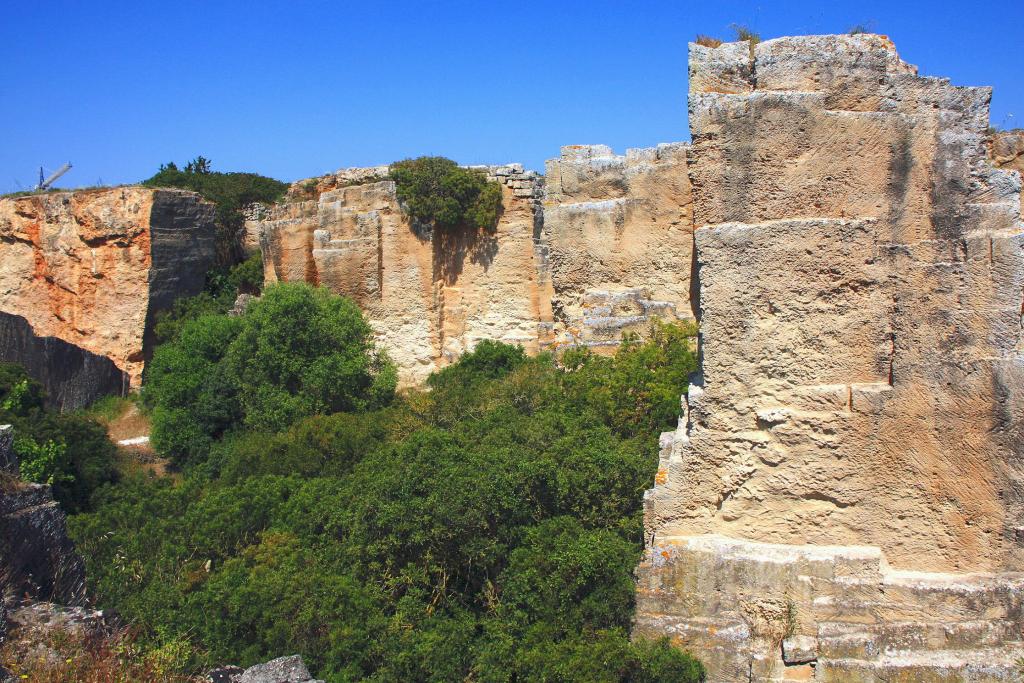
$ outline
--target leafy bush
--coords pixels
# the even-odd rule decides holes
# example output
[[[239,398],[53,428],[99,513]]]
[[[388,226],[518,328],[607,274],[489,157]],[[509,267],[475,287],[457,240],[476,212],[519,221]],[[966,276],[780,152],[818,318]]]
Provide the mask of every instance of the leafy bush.
[[[165,388],[183,408],[197,400],[193,388],[216,370],[249,359],[260,367],[227,372],[252,384],[232,395],[239,412],[232,430],[205,434],[210,455],[202,466],[187,467],[183,483],[133,478],[97,493],[97,512],[75,516],[70,523],[98,598],[153,635],[190,638],[209,661],[252,663],[293,650],[328,681],[471,680],[508,683],[525,680],[639,682],[703,680],[702,665],[664,641],[632,643],[629,637],[634,591],[633,572],[642,551],[642,495],[655,476],[657,432],[675,422],[686,376],[693,368],[692,327],[660,326],[648,341],[631,340],[611,359],[578,352],[561,368],[550,355],[529,358],[517,347],[487,341],[429,380],[430,392],[413,392],[379,408],[370,398],[327,400],[319,382],[304,383],[302,369],[321,362],[304,354],[323,345],[319,330],[341,325],[360,348],[362,332],[343,304],[328,305],[333,323],[311,324],[323,317],[314,289],[277,293],[271,287],[266,296],[277,303],[234,322],[187,325],[174,348],[197,367],[163,365]],[[243,404],[266,386],[311,387],[311,405],[344,412],[306,416],[272,412],[253,422],[242,417]],[[243,326],[254,339],[239,345]],[[280,339],[290,325],[296,340]],[[292,393],[272,403],[291,405]]]
[[[44,484],[66,483],[74,479],[70,472],[70,461],[67,454],[67,447],[65,443],[49,440],[41,444],[30,437],[20,436],[14,441],[14,449],[19,459],[19,474],[22,479],[29,482]]]
[[[240,211],[246,205],[255,202],[273,203],[284,195],[288,187],[286,183],[257,174],[236,172],[224,173],[211,171],[211,161],[200,156],[187,164],[183,171],[173,162],[161,165],[158,173],[140,183],[147,187],[165,187],[187,189],[200,193],[204,198],[216,204],[217,251],[219,263],[225,266],[238,260],[238,235],[243,226],[244,219]]]
[[[229,268],[217,268],[207,273],[204,291],[195,296],[177,299],[171,308],[157,313],[154,328],[154,333],[159,344],[176,338],[185,324],[204,315],[215,314],[224,314],[230,311],[239,293],[245,293],[257,295],[261,292],[263,283],[263,264],[261,255],[257,252],[238,264]]]
[[[95,488],[116,479],[114,464],[116,449],[107,436],[105,429],[96,421],[82,415],[64,414],[45,408],[45,393],[40,384],[29,378],[23,368],[17,364],[0,363],[0,424],[12,424],[15,431],[15,451],[19,457],[21,477],[28,481],[51,484],[55,498],[69,511],[85,509]]]
[[[173,342],[158,347],[148,371],[145,399],[153,408],[153,445],[179,464],[205,458],[213,442],[237,426],[273,431],[285,429],[296,420],[312,414],[366,409],[387,404],[394,392],[397,377],[393,367],[373,345],[371,330],[358,308],[349,300],[305,284],[279,284],[272,287],[238,319],[222,315],[202,315],[185,323]]]
[[[393,163],[390,168],[390,176],[396,183],[398,197],[405,209],[413,218],[443,230],[452,230],[459,227],[467,227],[475,229],[494,229],[502,210],[502,199],[501,188],[497,183],[489,182],[481,171],[458,166],[454,161],[441,157],[420,157]]]

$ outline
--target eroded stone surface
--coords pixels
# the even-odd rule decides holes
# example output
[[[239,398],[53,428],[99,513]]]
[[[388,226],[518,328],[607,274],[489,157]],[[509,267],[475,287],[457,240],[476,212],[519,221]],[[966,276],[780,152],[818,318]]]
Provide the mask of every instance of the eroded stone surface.
[[[85,575],[84,564],[67,533],[65,514],[52,498],[49,486],[17,482],[6,484],[0,492],[0,600],[27,598],[31,600],[54,601],[73,606],[83,605],[85,601]]]
[[[548,166],[558,174],[557,187],[545,197],[543,177],[516,164],[480,167],[492,181],[502,183],[504,210],[494,232],[441,233],[411,223],[399,207],[393,182],[379,179],[388,168],[346,169],[330,176],[294,183],[287,201],[270,208],[265,220],[257,221],[268,281],[308,281],[354,298],[365,311],[381,343],[398,365],[402,384],[415,384],[487,338],[523,345],[528,352],[574,344],[603,348],[617,345],[624,331],[645,327],[653,317],[688,317],[689,257],[692,241],[688,211],[689,198],[684,145],[663,145],[651,150],[632,150],[620,157],[601,147],[571,147]],[[581,150],[598,150],[602,157],[586,157]]]
[[[992,159],[997,166],[1024,174],[1024,129],[1009,131],[998,131],[993,136],[991,151]]]
[[[562,341],[594,347],[617,345],[624,331],[642,329],[652,315],[667,319],[690,318],[690,290],[692,230],[690,185],[686,169],[688,145],[677,143],[627,151],[627,155],[614,155],[607,146],[563,146],[560,158],[547,162],[548,190],[543,209],[543,238],[553,290],[552,308],[560,327]]]
[[[137,387],[144,364],[146,326],[155,311],[170,306],[175,298],[200,292],[214,257],[214,207],[192,192],[128,187],[42,194],[0,200],[0,310],[26,318],[38,337],[54,337],[111,360]]]
[[[313,679],[300,655],[292,655],[275,659],[265,663],[255,665],[244,670],[236,666],[228,666],[220,667],[207,673],[205,679],[211,683],[324,683]]]
[[[657,484],[646,496],[647,552],[639,572],[637,633],[671,636],[706,660],[714,680],[1008,680],[1021,649],[1022,502],[1019,483],[1024,452],[1024,363],[1020,357],[1024,267],[1019,174],[994,166],[987,147],[989,89],[954,87],[945,79],[918,77],[883,36],[860,35],[789,38],[714,48],[690,45],[692,146],[687,165],[692,187],[702,369],[690,388],[678,430],[664,438]],[[818,639],[817,661],[786,664],[781,643],[792,636]]]

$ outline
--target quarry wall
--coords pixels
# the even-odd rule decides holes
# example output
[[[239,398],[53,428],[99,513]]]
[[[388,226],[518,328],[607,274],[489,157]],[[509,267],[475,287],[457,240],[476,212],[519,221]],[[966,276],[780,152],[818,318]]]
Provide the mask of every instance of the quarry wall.
[[[381,343],[398,366],[403,385],[417,384],[485,338],[520,344],[529,352],[580,344],[600,350],[616,346],[625,331],[644,328],[652,317],[689,317],[689,275],[692,238],[688,216],[689,182],[684,171],[686,146],[679,144],[615,155],[605,146],[569,146],[547,166],[552,185],[545,189],[545,178],[516,164],[479,167],[492,181],[502,183],[504,210],[494,231],[443,233],[411,222],[400,210],[393,181],[381,180],[389,168],[346,169],[332,175],[293,184],[287,201],[255,213],[247,223],[248,240],[261,243],[267,281],[307,281],[354,298],[365,311]]]
[[[690,48],[690,123],[693,140],[687,167],[692,185],[701,359],[677,431],[664,435],[657,484],[646,496],[647,552],[639,570],[637,634],[671,636],[707,661],[714,681],[757,680],[1010,680],[1021,652],[1024,429],[1024,365],[1020,356],[1024,268],[1019,173],[997,168],[987,154],[989,88],[952,87],[946,79],[919,77],[883,36],[818,36]]]
[[[564,147],[542,176],[514,164],[480,168],[502,186],[504,210],[494,231],[447,234],[413,223],[403,214],[386,167],[352,169],[294,184],[281,204],[251,207],[246,219],[246,246],[263,251],[266,281],[304,281],[324,286],[359,302],[406,385],[417,384],[485,338],[520,343],[531,353],[577,345],[608,350],[655,317],[699,320],[700,369],[683,401],[678,429],[663,435],[656,484],[645,496],[646,551],[638,572],[636,635],[671,638],[707,663],[712,681],[1013,681],[1024,649],[1024,360],[1024,237],[1020,209],[1024,132],[989,129],[989,89],[953,86],[945,79],[919,76],[884,36],[843,34],[689,47],[691,144],[667,144],[617,155],[602,145]],[[0,200],[0,310],[24,317],[37,336],[53,336],[111,360],[135,384],[143,367],[145,327],[152,311],[198,289],[213,258],[212,208],[188,192],[117,189]]]
[[[214,207],[192,192],[128,187],[53,193],[0,199],[0,311],[25,318],[34,337],[52,337],[111,360],[118,370],[127,374],[131,386],[138,387],[145,359],[147,326],[156,311],[169,306],[178,297],[196,294],[203,289],[205,274],[214,260]],[[46,357],[33,360],[24,357],[36,344],[4,345],[0,346],[0,360],[14,360],[33,366],[51,363]],[[20,332],[8,339],[23,338]]]
[[[106,395],[123,395],[129,389],[129,377],[107,357],[98,355],[58,338],[37,336],[25,318],[0,311],[0,357],[5,362],[17,363],[24,366],[29,376],[40,382],[46,391],[47,403],[64,412],[84,407]]]

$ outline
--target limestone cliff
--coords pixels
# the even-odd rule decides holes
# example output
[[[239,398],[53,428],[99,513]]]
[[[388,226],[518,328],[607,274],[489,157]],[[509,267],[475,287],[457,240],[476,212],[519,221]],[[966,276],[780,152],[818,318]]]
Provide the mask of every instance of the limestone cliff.
[[[665,435],[657,484],[646,498],[647,553],[639,571],[637,633],[671,636],[707,661],[714,681],[761,680],[1008,680],[1023,649],[1024,530],[1024,367],[1021,326],[1024,267],[1019,174],[994,167],[986,150],[990,89],[951,86],[946,79],[919,77],[883,36],[860,35],[783,38],[752,45],[690,46],[690,122],[693,140],[687,167],[692,186],[701,360],[676,432]]]
[[[0,200],[0,311],[25,318],[37,337],[55,337],[97,355],[108,358],[138,386],[146,352],[145,337],[154,312],[170,305],[176,297],[194,294],[202,289],[206,272],[214,261],[214,206],[201,200],[197,194],[178,190],[154,190],[135,186],[74,192],[41,194]],[[14,357],[6,346],[0,349],[0,360]]]
[[[491,175],[504,183],[505,209],[494,233],[434,234],[420,226],[412,226],[399,208],[393,181],[321,187],[316,198],[300,198],[272,207],[269,219],[260,226],[267,281],[306,281],[326,286],[334,292],[352,297],[363,309],[385,348],[399,367],[404,384],[419,383],[441,364],[457,357],[479,339],[489,338],[522,344],[535,352],[543,334],[543,324],[550,320],[550,298],[536,266],[533,187],[537,182],[535,174],[527,175],[520,169],[500,168]],[[527,184],[528,194],[515,184]]]
[[[629,151],[626,156],[614,156],[607,147],[571,146],[547,166],[552,185],[546,193],[543,177],[516,164],[482,168],[493,182],[502,183],[504,209],[494,232],[441,234],[411,223],[400,209],[392,181],[380,181],[389,168],[346,169],[332,175],[293,184],[287,201],[255,214],[247,224],[247,234],[260,236],[267,281],[309,281],[354,298],[366,312],[382,344],[398,365],[403,384],[415,384],[486,338],[521,344],[530,352],[576,343],[598,348],[616,345],[624,331],[644,327],[651,317],[689,317],[689,275],[692,238],[684,145],[662,145],[655,149]]]
[[[690,317],[690,282],[692,227],[690,185],[686,170],[687,145],[678,142],[647,149],[628,150],[625,156],[614,155],[606,146],[563,146],[561,157],[547,163],[548,190],[544,204],[542,243],[547,251],[553,292],[552,307],[570,342],[615,346],[624,331],[641,327],[652,314],[663,318]]]

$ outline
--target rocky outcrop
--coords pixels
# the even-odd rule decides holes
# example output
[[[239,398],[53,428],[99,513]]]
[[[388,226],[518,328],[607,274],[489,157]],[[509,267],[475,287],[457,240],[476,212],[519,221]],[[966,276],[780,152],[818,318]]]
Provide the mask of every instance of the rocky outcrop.
[[[234,666],[221,667],[211,671],[206,676],[206,680],[210,683],[324,683],[313,678],[300,655],[292,655],[279,658],[244,669]]]
[[[987,155],[989,88],[952,87],[946,79],[919,77],[882,35],[795,37],[690,49],[691,178],[700,330],[700,372],[691,385],[677,431],[665,435],[656,486],[646,497],[647,552],[639,570],[637,634],[671,637],[707,662],[713,680],[1008,681],[1023,650],[1024,530],[1024,365],[1021,328],[1024,263],[1019,174],[994,167]]]
[[[1024,128],[1010,131],[999,131],[994,133],[991,145],[991,155],[994,163],[1001,168],[1018,171],[1024,175]]]
[[[79,606],[85,604],[85,580],[84,565],[67,533],[65,514],[53,499],[48,486],[7,481],[0,490],[0,596],[4,601],[11,600],[51,601],[71,606]]]
[[[81,408],[106,395],[124,395],[129,387],[129,377],[108,358],[90,352],[56,337],[38,337],[25,318],[0,311],[0,359],[22,365],[28,374],[43,385],[47,395],[47,403],[63,411]]]
[[[625,331],[644,328],[652,317],[688,317],[689,260],[692,238],[688,216],[689,192],[684,145],[663,145],[651,150],[630,150],[626,156],[615,156],[605,147],[566,147],[561,158],[549,163],[549,176],[557,179],[547,194],[543,177],[516,164],[478,168],[503,186],[504,210],[494,232],[439,233],[411,223],[400,209],[392,181],[382,180],[389,168],[347,169],[330,176],[294,183],[287,201],[270,208],[265,219],[249,221],[247,230],[260,234],[267,281],[308,281],[354,298],[365,311],[381,343],[397,363],[403,384],[415,384],[472,348],[482,338],[521,344],[532,353],[548,348],[582,344],[597,348],[616,345]]]
[[[550,314],[543,282],[537,272],[534,239],[534,202],[529,198],[516,196],[515,180],[504,180],[505,210],[495,231],[440,234],[411,225],[398,206],[394,182],[382,181],[323,190],[317,198],[277,204],[260,230],[267,281],[308,281],[353,298],[363,309],[383,345],[399,367],[403,384],[421,383],[429,373],[484,338],[520,343],[536,352]]]
[[[214,207],[192,192],[129,187],[74,192],[38,194],[0,200],[0,311],[23,317],[38,337],[55,337],[95,355],[109,358],[137,387],[148,350],[147,330],[155,312],[171,305],[175,298],[195,294],[203,288],[205,274],[214,260]],[[0,360],[6,360],[14,347],[0,346]],[[42,359],[32,365],[39,367],[47,361]]]

